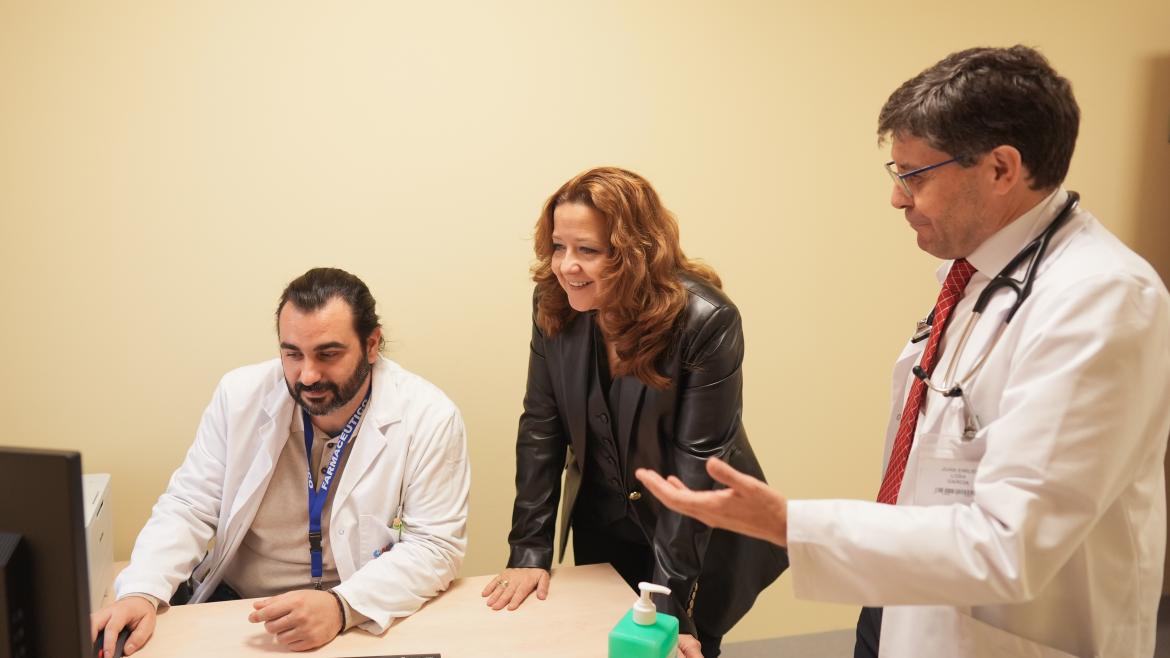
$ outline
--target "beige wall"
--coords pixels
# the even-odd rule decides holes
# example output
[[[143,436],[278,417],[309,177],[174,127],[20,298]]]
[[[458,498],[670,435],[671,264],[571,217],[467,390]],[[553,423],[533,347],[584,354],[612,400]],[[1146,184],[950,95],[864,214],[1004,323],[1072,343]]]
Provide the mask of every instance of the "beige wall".
[[[1125,10],[1100,2],[871,3],[707,2],[556,3],[27,2],[0,0],[0,253],[3,443],[81,449],[86,470],[113,473],[118,558],[124,558],[170,472],[180,461],[217,379],[232,367],[276,356],[271,313],[282,284],[313,265],[339,265],[365,278],[379,300],[393,358],[437,383],[461,406],[469,426],[474,477],[471,547],[463,575],[485,574],[503,565],[510,510],[514,434],[524,385],[529,325],[531,226],[545,197],[573,173],[598,163],[624,165],[648,176],[680,219],[685,248],[717,267],[746,318],[746,424],[770,480],[791,497],[871,497],[876,489],[888,398],[888,368],[906,336],[934,298],[933,260],[917,251],[912,234],[887,202],[890,187],[874,137],[875,113],[894,86],[950,51],[970,45],[1026,43],[1040,47],[1073,82],[1085,115],[1069,182],[1108,226],[1143,252],[1166,218],[1168,102],[1165,87],[1170,5],[1163,0],[1128,2]],[[735,640],[848,627],[855,608],[796,601],[784,577],[731,636]]]

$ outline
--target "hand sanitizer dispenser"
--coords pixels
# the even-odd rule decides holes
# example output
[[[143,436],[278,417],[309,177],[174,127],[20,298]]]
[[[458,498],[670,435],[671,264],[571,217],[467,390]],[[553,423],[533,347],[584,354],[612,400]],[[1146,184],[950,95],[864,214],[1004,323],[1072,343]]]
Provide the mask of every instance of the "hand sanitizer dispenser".
[[[630,611],[626,613],[609,634],[609,658],[676,658],[677,652],[679,623],[677,618],[664,613],[658,613],[650,597],[653,593],[670,595],[670,588],[646,582],[639,583],[640,596]]]

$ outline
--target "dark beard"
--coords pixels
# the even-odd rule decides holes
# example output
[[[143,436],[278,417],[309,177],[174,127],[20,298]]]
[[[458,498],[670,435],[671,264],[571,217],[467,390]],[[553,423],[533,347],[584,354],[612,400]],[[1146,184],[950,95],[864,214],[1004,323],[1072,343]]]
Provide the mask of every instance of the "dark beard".
[[[339,388],[334,382],[320,381],[307,387],[299,382],[291,386],[286,379],[286,385],[291,396],[312,416],[324,416],[344,407],[357,395],[372,369],[372,364],[362,358],[351,377]],[[332,393],[330,400],[321,404],[314,404],[305,399],[301,393],[306,392],[318,392],[327,391]]]

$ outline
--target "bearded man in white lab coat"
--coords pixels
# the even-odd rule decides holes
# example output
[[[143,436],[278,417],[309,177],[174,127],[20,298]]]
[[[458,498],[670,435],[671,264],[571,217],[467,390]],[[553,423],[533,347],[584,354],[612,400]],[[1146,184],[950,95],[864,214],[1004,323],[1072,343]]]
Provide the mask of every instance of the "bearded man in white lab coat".
[[[263,625],[276,641],[294,650],[315,649],[356,624],[373,633],[383,632],[394,618],[408,616],[449,585],[464,558],[470,477],[464,426],[458,409],[438,388],[380,355],[383,335],[370,291],[360,279],[342,270],[319,267],[290,282],[276,309],[280,358],[232,371],[223,378],[202,418],[195,441],[137,539],[130,563],[116,581],[117,601],[93,614],[93,633],[104,627],[107,656],[123,626],[133,629],[124,651],[131,655],[151,638],[158,605],[257,597],[248,621]]]
[[[798,597],[867,606],[859,621],[855,655],[947,657],[1006,656],[1152,656],[1167,530],[1163,464],[1170,425],[1170,297],[1155,271],[1109,232],[1062,187],[1078,132],[1079,110],[1068,83],[1032,48],[975,48],[950,55],[900,86],[879,114],[879,136],[891,139],[892,204],[904,213],[921,249],[945,261],[937,272],[945,290],[895,365],[893,401],[878,501],[792,500],[712,458],[707,470],[728,489],[697,493],[646,470],[637,475],[666,505],[705,522],[786,545]],[[1028,296],[1003,285],[1009,276],[1032,286]],[[980,318],[974,312],[981,295],[991,288]]]

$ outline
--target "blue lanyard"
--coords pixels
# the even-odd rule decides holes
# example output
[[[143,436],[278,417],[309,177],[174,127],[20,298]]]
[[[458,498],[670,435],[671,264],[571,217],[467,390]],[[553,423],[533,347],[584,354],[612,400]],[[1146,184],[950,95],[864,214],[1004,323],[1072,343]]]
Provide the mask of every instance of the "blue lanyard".
[[[315,589],[320,589],[323,569],[321,517],[330,486],[336,473],[339,460],[346,445],[359,425],[363,413],[368,404],[372,387],[372,383],[362,402],[355,411],[339,436],[336,447],[323,476],[319,490],[314,485],[312,455],[313,429],[308,412],[302,407],[301,411],[304,428],[305,445],[308,464],[308,491],[309,537],[311,564],[311,573]]]

